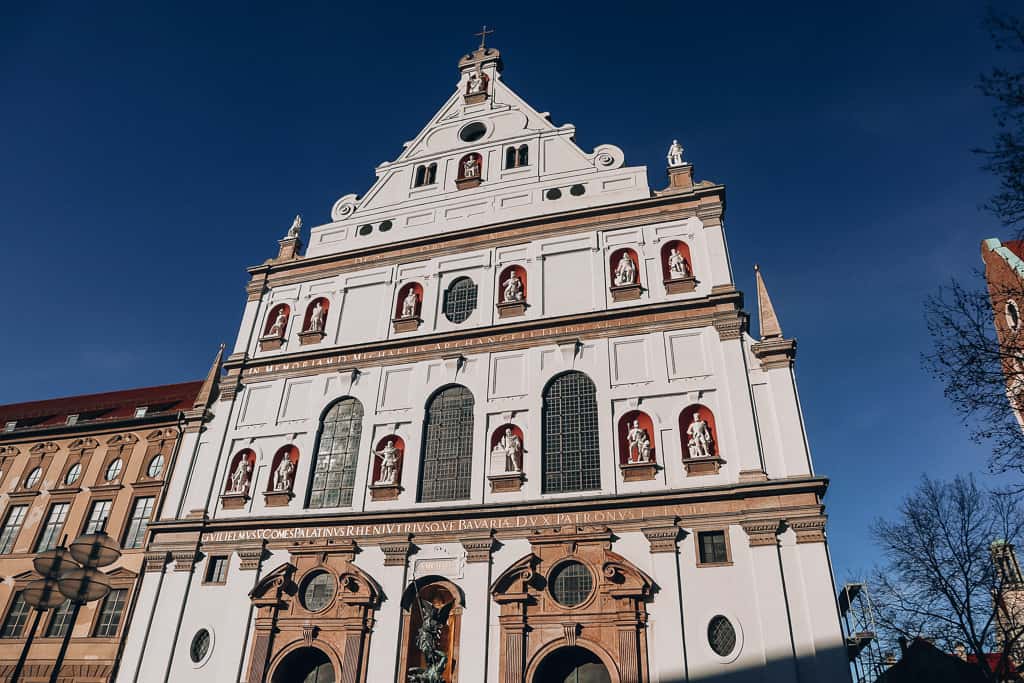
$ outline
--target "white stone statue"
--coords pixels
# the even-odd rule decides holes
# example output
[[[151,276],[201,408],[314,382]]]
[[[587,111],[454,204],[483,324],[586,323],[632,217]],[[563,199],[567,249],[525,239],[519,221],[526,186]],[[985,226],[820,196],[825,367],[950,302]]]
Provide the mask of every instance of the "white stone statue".
[[[637,272],[636,265],[628,253],[623,253],[616,267],[614,275],[614,284],[617,286],[631,285],[636,283],[636,274]]]
[[[228,493],[237,494],[244,494],[247,492],[252,469],[251,465],[247,459],[240,460],[231,476],[230,487]]]
[[[279,337],[283,336],[287,320],[287,318],[284,307],[279,311],[269,331],[267,336],[272,337]]]
[[[397,479],[400,452],[394,445],[394,440],[389,440],[384,447],[378,451],[374,451],[374,455],[381,460],[381,462],[378,479],[373,483],[376,485],[396,485]]]
[[[522,282],[514,270],[506,280],[503,285],[503,298],[504,302],[519,302],[524,299],[524,295]]]
[[[670,270],[670,274],[673,279],[689,277],[691,272],[685,258],[676,249],[672,249],[669,254],[668,261]]]
[[[505,473],[516,473],[522,471],[522,458],[523,450],[522,441],[512,428],[507,427],[504,434],[492,451],[492,454],[504,456],[505,468]]]
[[[300,214],[297,214],[292,224],[287,233],[287,238],[295,238],[299,237],[302,226],[302,219]]]
[[[470,155],[463,163],[463,178],[475,178],[479,176],[480,172],[480,163],[475,155]]]
[[[325,320],[325,312],[320,300],[315,303],[310,316],[309,323],[306,332],[319,332],[323,331]]]
[[[667,161],[670,168],[683,166],[687,163],[683,161],[683,148],[678,141],[674,139],[668,150],[667,157]]]
[[[691,458],[704,457],[711,457],[714,455],[713,450],[713,442],[710,430],[708,424],[700,417],[699,413],[694,413],[692,422],[687,429],[689,454]]]
[[[414,288],[410,288],[402,303],[401,316],[403,318],[414,318],[417,313],[417,309],[419,301],[418,297]]]
[[[645,463],[650,461],[650,449],[651,451],[650,439],[646,431],[640,427],[638,421],[634,419],[627,434],[628,461],[632,463]]]
[[[468,80],[467,94],[470,95],[481,93],[485,91],[486,81],[479,73],[472,72]]]
[[[283,457],[275,473],[273,490],[279,492],[290,491],[292,487],[295,467],[290,457]]]

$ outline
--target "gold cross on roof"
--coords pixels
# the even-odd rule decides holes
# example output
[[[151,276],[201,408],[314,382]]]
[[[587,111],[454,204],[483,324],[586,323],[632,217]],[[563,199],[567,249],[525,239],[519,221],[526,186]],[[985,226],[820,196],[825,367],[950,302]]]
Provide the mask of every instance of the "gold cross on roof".
[[[485,43],[487,35],[492,34],[496,31],[492,30],[488,30],[486,25],[483,25],[481,32],[475,33],[474,36],[480,36],[481,38],[479,49],[485,49]]]

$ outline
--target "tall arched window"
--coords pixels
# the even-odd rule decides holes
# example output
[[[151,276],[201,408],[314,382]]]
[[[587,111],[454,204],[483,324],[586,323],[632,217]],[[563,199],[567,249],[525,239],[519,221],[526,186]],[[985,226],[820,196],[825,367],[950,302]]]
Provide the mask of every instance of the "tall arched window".
[[[346,397],[334,403],[324,415],[322,419],[309,494],[308,507],[315,508],[345,506],[351,505],[359,450],[363,413],[363,406],[356,398]]]
[[[516,165],[520,167],[528,165],[529,161],[528,156],[528,147],[525,143],[518,148],[517,152],[517,156]]]
[[[415,168],[414,183],[414,187],[419,187],[425,185],[426,166],[420,165]]]
[[[437,392],[429,401],[426,412],[420,477],[419,498],[420,502],[444,501],[468,499],[470,494],[473,442],[474,401],[472,393],[464,386],[454,385]]]
[[[557,493],[600,489],[600,456],[598,415],[595,386],[588,376],[578,371],[571,371],[555,377],[546,387],[543,399],[542,488],[544,493]]]
[[[506,148],[505,157],[505,168],[508,169],[515,168],[517,164],[516,162],[517,158],[516,151],[516,147],[511,146]]]

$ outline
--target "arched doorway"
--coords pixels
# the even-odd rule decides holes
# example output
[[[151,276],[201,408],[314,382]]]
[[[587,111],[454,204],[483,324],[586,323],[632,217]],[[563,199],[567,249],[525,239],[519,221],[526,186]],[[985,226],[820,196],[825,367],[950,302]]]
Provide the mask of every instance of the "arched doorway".
[[[310,647],[305,647],[296,650],[286,656],[277,667],[271,679],[272,683],[335,683],[336,679],[333,665],[327,655],[319,649]]]
[[[595,654],[581,647],[562,647],[547,655],[538,667],[533,679],[534,683],[611,683],[611,678],[605,666]]]

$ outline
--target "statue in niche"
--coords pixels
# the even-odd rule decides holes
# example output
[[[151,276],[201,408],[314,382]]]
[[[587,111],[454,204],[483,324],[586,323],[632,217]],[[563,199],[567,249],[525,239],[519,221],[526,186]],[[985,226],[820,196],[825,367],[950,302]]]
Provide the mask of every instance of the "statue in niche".
[[[302,227],[302,219],[300,214],[297,214],[291,226],[288,231],[286,238],[291,239],[298,238]]]
[[[469,77],[467,85],[467,95],[479,94],[485,92],[487,82],[485,77],[474,71]]]
[[[397,479],[400,451],[394,445],[394,440],[388,440],[385,446],[380,450],[374,452],[375,457],[379,458],[381,462],[378,479],[373,483],[376,485],[396,485]]]
[[[650,455],[651,447],[650,438],[645,430],[639,426],[639,421],[634,419],[627,434],[628,461],[632,463],[645,463],[650,462]]]
[[[522,460],[523,448],[522,441],[511,427],[506,427],[504,434],[492,451],[492,455],[504,455],[505,469],[505,473],[517,473],[522,471]]]
[[[667,156],[668,165],[670,168],[675,167],[679,167],[685,165],[683,158],[683,148],[678,141],[674,139],[668,151]]]
[[[614,284],[617,286],[623,286],[636,284],[636,278],[637,270],[636,265],[633,261],[628,252],[624,252],[621,257],[616,267],[614,275]]]
[[[687,429],[689,454],[691,458],[704,457],[713,457],[713,442],[710,430],[707,422],[702,419],[699,414],[695,412],[691,423]]]
[[[402,303],[401,316],[403,318],[412,318],[416,317],[419,300],[414,288],[410,288]]]
[[[480,176],[480,162],[475,155],[470,155],[463,163],[463,178],[475,178]]]
[[[448,654],[444,650],[439,649],[441,634],[447,623],[450,612],[454,605],[454,600],[440,607],[436,607],[430,602],[416,597],[421,609],[422,624],[416,634],[416,647],[422,652],[427,664],[426,668],[413,667],[409,671],[407,679],[408,683],[445,683],[444,672],[448,659]]]
[[[677,249],[673,249],[669,252],[668,263],[670,271],[670,275],[673,279],[689,277],[691,273],[689,266],[685,258],[681,255]]]
[[[275,473],[273,490],[276,492],[283,492],[290,491],[292,487],[295,468],[290,457],[284,456],[279,464]]]
[[[281,308],[278,313],[268,333],[267,337],[283,337],[285,327],[286,326],[287,318],[284,308]]]
[[[524,299],[524,295],[522,281],[518,276],[515,271],[512,271],[506,280],[503,285],[503,300],[506,302],[519,302]]]
[[[230,479],[230,487],[228,493],[235,494],[245,494],[248,489],[252,470],[252,466],[247,458],[243,458],[238,463]]]
[[[324,328],[325,318],[325,310],[320,301],[316,301],[310,316],[309,323],[306,332],[322,332]]]

